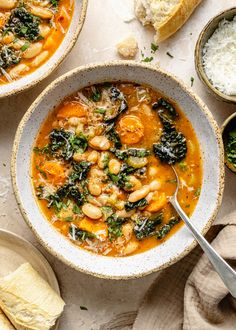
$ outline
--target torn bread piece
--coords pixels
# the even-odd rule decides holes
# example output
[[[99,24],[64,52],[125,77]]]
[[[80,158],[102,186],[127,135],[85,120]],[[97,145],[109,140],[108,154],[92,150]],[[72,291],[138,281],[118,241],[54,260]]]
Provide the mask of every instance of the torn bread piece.
[[[127,59],[133,58],[135,57],[138,51],[138,44],[136,40],[133,36],[130,36],[122,41],[116,45],[118,54],[124,58],[129,58]]]
[[[3,330],[15,330],[15,329],[11,323],[9,321],[5,315],[2,311],[1,309],[0,311],[0,329]]]
[[[175,33],[188,19],[195,9],[200,3],[203,0],[135,0],[135,13],[138,19],[141,21],[143,25],[152,25],[156,31],[155,42],[159,42],[163,41]]]
[[[62,312],[65,304],[61,298],[49,285],[32,267],[29,263],[25,263],[16,270],[5,277],[0,279],[0,307],[17,330],[50,330]]]

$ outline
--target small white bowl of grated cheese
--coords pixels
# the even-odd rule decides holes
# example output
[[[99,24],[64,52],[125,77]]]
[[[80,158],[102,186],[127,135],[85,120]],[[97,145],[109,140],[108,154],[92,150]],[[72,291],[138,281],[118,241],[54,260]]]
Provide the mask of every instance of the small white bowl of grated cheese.
[[[236,8],[232,8],[221,13],[215,17],[205,26],[198,39],[195,51],[195,62],[196,70],[201,80],[218,99],[228,102],[236,103]]]

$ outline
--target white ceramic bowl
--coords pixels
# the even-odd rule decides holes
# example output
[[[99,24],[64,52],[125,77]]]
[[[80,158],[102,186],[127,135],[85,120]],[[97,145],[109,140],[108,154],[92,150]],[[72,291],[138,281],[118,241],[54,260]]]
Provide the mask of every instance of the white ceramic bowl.
[[[217,212],[221,202],[223,189],[224,175],[223,149],[220,131],[211,114],[203,102],[174,77],[149,65],[132,62],[119,61],[106,64],[97,64],[78,68],[66,74],[55,81],[37,98],[23,118],[18,128],[15,139],[12,160],[12,175],[14,190],[23,216],[42,244],[54,255],[76,269],[99,277],[117,279],[124,279],[142,276],[169,266],[187,254],[195,245],[194,240],[185,226],[164,243],[146,252],[132,256],[117,258],[96,255],[77,247],[62,235],[58,233],[44,217],[37,205],[34,197],[30,175],[31,169],[31,157],[32,147],[39,129],[47,114],[67,96],[88,85],[108,81],[127,81],[147,84],[160,91],[177,102],[193,125],[201,146],[203,161],[204,173],[202,190],[198,204],[191,219],[199,230],[204,233],[208,230]]]
[[[74,2],[75,4],[74,11],[71,23],[69,28],[62,42],[58,48],[55,52],[49,59],[49,60],[32,73],[27,75],[22,78],[7,84],[0,85],[0,98],[16,94],[25,90],[35,85],[44,79],[52,73],[59,65],[65,58],[69,53],[73,47],[79,35],[84,23],[87,7],[88,0],[75,0]]]

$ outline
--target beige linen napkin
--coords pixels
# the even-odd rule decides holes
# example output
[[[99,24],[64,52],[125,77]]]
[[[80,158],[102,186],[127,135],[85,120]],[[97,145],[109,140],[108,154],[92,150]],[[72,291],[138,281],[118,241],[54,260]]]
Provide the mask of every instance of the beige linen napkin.
[[[213,269],[206,256],[202,255],[202,251],[198,246],[195,250],[182,260],[164,271],[162,273],[150,288],[139,310],[135,321],[132,330],[178,330],[182,329],[187,330],[213,330],[218,329],[231,330],[236,329],[236,300],[231,297],[218,275]],[[234,212],[224,218],[216,220],[208,235],[208,239],[214,238],[212,245],[220,254],[224,258],[236,269],[236,212]]]

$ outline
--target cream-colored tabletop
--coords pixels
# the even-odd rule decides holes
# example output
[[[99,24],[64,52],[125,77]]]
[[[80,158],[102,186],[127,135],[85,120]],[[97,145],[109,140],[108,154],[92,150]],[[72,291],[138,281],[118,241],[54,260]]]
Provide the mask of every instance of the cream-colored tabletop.
[[[59,279],[63,297],[66,302],[66,308],[60,323],[60,330],[79,330],[117,329],[106,324],[112,319],[122,320],[123,313],[136,311],[145,292],[157,274],[153,274],[141,279],[125,281],[115,281],[99,279],[74,271],[47,253],[39,244],[34,236],[25,223],[17,207],[12,190],[10,178],[10,166],[11,150],[15,132],[21,118],[34,99],[52,80],[76,66],[99,61],[108,61],[117,58],[115,44],[130,35],[134,35],[138,41],[140,49],[146,56],[150,56],[150,49],[153,33],[152,29],[145,29],[133,18],[132,7],[133,0],[89,0],[89,3],[85,25],[74,49],[67,59],[54,74],[34,88],[24,93],[0,101],[0,227],[7,229],[22,236],[30,241],[43,252],[53,267]],[[235,5],[235,0],[203,0],[202,4],[183,28],[173,37],[161,44],[152,63],[173,73],[191,87],[191,77],[194,78],[192,89],[204,100],[220,125],[226,117],[236,110],[235,106],[218,102],[214,97],[209,95],[197,77],[194,67],[194,49],[197,38],[200,32],[209,19],[224,9],[229,8]],[[226,187],[222,206],[218,217],[226,214],[235,208],[236,194],[236,176],[226,169]],[[88,310],[81,310],[80,306],[86,306]],[[140,61],[140,53],[136,60]],[[167,55],[168,51],[173,57]],[[123,326],[124,330],[129,328]]]

